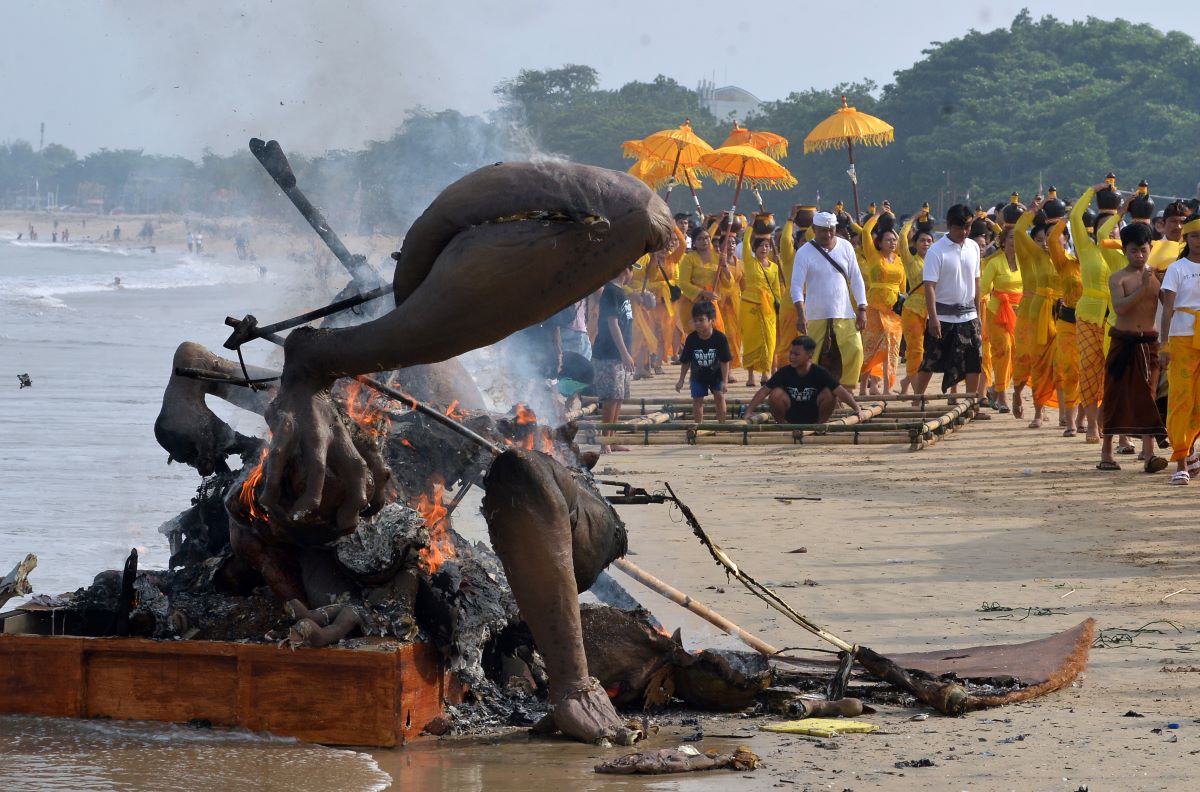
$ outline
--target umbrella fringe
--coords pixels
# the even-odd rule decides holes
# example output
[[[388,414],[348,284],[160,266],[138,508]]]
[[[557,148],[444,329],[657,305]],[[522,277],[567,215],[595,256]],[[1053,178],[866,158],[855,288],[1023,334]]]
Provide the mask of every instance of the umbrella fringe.
[[[855,144],[862,146],[873,146],[882,147],[894,142],[894,130],[855,137]],[[818,140],[811,142],[805,141],[804,152],[806,154],[846,147],[847,138]]]

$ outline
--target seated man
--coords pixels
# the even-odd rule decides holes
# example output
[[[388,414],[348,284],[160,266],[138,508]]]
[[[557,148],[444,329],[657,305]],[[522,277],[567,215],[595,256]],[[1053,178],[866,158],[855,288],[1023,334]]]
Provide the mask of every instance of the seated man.
[[[825,423],[831,418],[838,400],[847,405],[864,421],[870,416],[859,407],[850,391],[834,378],[830,372],[812,361],[817,344],[810,336],[802,335],[792,341],[789,352],[789,365],[777,370],[756,393],[743,413],[743,417],[748,417],[765,399],[776,422],[791,424],[808,424]]]

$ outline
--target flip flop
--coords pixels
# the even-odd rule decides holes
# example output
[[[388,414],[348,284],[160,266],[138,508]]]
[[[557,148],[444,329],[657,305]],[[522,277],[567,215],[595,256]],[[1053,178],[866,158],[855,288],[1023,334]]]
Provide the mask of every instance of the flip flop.
[[[1010,412],[1010,408],[1006,405],[1000,405],[998,408],[998,412],[1001,414],[1007,414]]]
[[[1137,449],[1132,445],[1119,445],[1116,449],[1116,453],[1124,455],[1131,455],[1137,453]]]
[[[1064,431],[1062,436],[1068,438],[1076,436],[1076,430],[1068,428]]]
[[[1168,460],[1163,457],[1153,456],[1144,463],[1144,472],[1149,473],[1156,473],[1165,469],[1168,465]]]
[[[1086,437],[1086,444],[1099,444],[1102,442],[1102,438],[1098,437]]]
[[[1120,465],[1114,461],[1108,460],[1103,460],[1096,465],[1096,470],[1107,471],[1117,471],[1121,470]]]

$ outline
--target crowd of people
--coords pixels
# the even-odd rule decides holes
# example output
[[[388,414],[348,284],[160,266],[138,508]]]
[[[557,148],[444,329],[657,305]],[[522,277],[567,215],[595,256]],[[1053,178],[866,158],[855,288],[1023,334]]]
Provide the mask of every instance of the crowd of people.
[[[677,391],[689,382],[696,422],[702,420],[704,398],[713,397],[718,421],[726,421],[726,397],[731,386],[753,387],[750,410],[764,403],[781,423],[826,422],[839,401],[858,412],[857,395],[923,394],[934,374],[942,374],[941,390],[979,394],[983,405],[1039,428],[1051,426],[1048,408],[1057,408],[1061,434],[1100,445],[1098,470],[1120,470],[1118,455],[1137,455],[1142,469],[1151,474],[1170,466],[1157,450],[1171,448],[1172,484],[1187,484],[1200,468],[1194,446],[1200,428],[1200,248],[1198,201],[1172,200],[1158,211],[1145,183],[1125,198],[1111,175],[1068,204],[1051,189],[1024,205],[1016,192],[989,210],[957,204],[936,220],[927,205],[908,215],[898,215],[886,200],[854,219],[840,202],[830,213],[811,205],[795,205],[781,226],[771,214],[677,216],[677,237],[671,249],[643,257],[604,289],[592,322],[594,385],[606,422],[616,421],[631,378],[651,378],[678,364]],[[578,333],[584,324],[580,307],[572,317]]]

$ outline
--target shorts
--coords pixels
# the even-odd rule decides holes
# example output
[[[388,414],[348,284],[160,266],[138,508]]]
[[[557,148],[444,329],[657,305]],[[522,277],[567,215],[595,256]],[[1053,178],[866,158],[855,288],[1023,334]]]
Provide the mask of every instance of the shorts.
[[[724,384],[723,380],[710,384],[697,382],[693,377],[690,383],[690,391],[692,398],[696,399],[703,398],[710,393],[715,394],[722,391]]]
[[[597,398],[602,401],[611,400],[624,400],[629,398],[630,392],[631,372],[625,369],[620,360],[593,360],[593,367],[595,372],[593,385]]]
[[[946,391],[969,374],[980,374],[982,370],[982,336],[980,320],[976,318],[962,322],[941,322],[941,339],[934,338],[926,329],[924,356],[919,369],[923,372],[943,372],[942,391]]]

